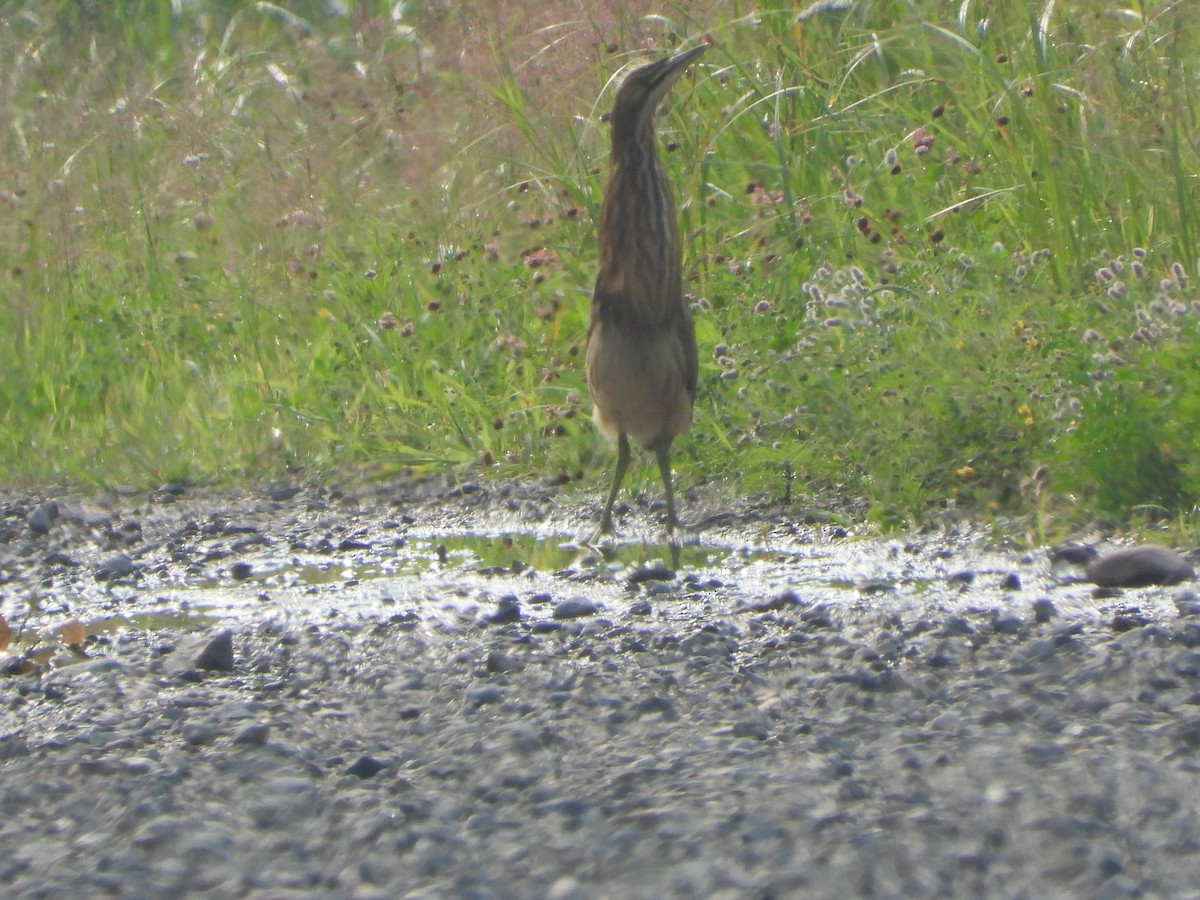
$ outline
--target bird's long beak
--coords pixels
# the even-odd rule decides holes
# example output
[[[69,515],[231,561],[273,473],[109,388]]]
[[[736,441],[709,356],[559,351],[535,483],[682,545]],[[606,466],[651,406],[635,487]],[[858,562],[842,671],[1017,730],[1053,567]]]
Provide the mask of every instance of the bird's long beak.
[[[653,85],[653,92],[656,98],[660,99],[664,96],[683,73],[691,62],[703,53],[708,48],[709,44],[701,44],[659,63],[660,69],[655,74]]]

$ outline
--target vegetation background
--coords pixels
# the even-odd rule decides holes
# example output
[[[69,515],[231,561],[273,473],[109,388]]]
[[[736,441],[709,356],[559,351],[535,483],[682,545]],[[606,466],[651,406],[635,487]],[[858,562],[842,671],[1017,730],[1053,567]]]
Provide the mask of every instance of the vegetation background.
[[[680,484],[802,500],[837,493],[862,499],[881,526],[912,523],[947,505],[1024,520],[1033,536],[1102,517],[1127,525],[1165,520],[1191,528],[1200,491],[1200,293],[1197,278],[1200,21],[1186,1],[992,0],[573,2],[325,2],[11,0],[0,5],[0,320],[0,470],[9,484],[250,483],[287,473],[376,475],[433,468],[501,477],[551,476],[599,497],[612,455],[592,430],[581,356],[594,258],[594,222],[607,165],[605,111],[624,68],[701,39],[714,45],[674,91],[660,127],[685,231],[685,265],[703,359],[695,430],[676,445]]]

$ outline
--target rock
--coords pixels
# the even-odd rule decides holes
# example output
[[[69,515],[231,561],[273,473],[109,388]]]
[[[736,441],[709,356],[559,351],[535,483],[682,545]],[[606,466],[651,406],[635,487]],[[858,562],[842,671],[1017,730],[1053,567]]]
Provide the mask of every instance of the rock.
[[[373,777],[388,765],[368,755],[362,755],[356,762],[346,769],[346,774],[354,776],[360,779],[367,779]]]
[[[1146,626],[1151,620],[1135,607],[1118,610],[1114,615],[1110,623],[1113,630],[1119,633],[1128,631]]]
[[[553,619],[571,619],[595,615],[598,611],[598,606],[594,601],[582,595],[578,595],[559,602],[555,607],[552,614]]]
[[[640,567],[628,576],[627,583],[630,587],[636,586],[649,581],[674,581],[677,573],[663,565],[659,564],[651,566]]]
[[[196,746],[210,745],[217,737],[217,730],[213,725],[206,723],[188,723],[182,727],[182,737],[189,744]]]
[[[1102,587],[1143,587],[1151,585],[1173,585],[1193,578],[1195,573],[1191,563],[1171,549],[1156,545],[1143,545],[1117,551],[1094,560],[1087,566],[1086,573],[1088,579]]]
[[[1020,634],[1023,624],[1020,618],[1013,616],[999,615],[993,620],[992,625],[993,631],[999,634],[1012,635]]]
[[[748,738],[759,741],[765,741],[769,736],[769,731],[764,721],[757,719],[744,719],[733,723],[730,732],[734,737],[743,738]]]
[[[520,671],[524,668],[523,663],[500,651],[494,649],[488,652],[485,664],[486,671],[493,674]]]
[[[194,664],[197,669],[210,671],[229,672],[234,670],[233,634],[232,630],[224,630],[213,637],[197,657]]]
[[[1033,606],[1035,621],[1040,624],[1044,624],[1054,618],[1057,614],[1057,609],[1052,601],[1048,598],[1043,597],[1034,601]]]
[[[1094,546],[1069,543],[1054,547],[1050,552],[1050,558],[1053,563],[1061,562],[1076,565],[1086,565],[1096,558],[1098,553]]]
[[[253,723],[244,728],[234,736],[233,741],[235,745],[256,747],[265,745],[270,733],[270,726],[265,723]]]
[[[1022,583],[1019,575],[1013,571],[1005,575],[1001,583],[1001,589],[1005,591],[1018,591],[1022,588]]]
[[[59,515],[58,504],[54,501],[48,501],[32,511],[27,518],[27,522],[31,531],[36,534],[43,535],[48,532]]]
[[[139,568],[128,555],[122,553],[114,556],[105,561],[97,568],[95,579],[102,581],[110,581],[128,577],[136,573]]]
[[[468,690],[465,695],[466,699],[472,706],[481,706],[499,702],[503,700],[503,691],[498,687],[491,685],[488,685]]]
[[[963,618],[959,616],[949,616],[939,634],[939,636],[946,637],[957,637],[966,636],[974,634],[974,630],[970,624]]]
[[[662,695],[651,695],[640,700],[634,707],[635,712],[642,715],[659,713],[665,721],[674,721],[679,718],[679,714],[670,698]]]
[[[511,595],[507,595],[500,598],[495,609],[484,618],[484,623],[493,625],[508,624],[519,621],[521,617],[521,611],[518,597]]]
[[[767,599],[751,603],[743,608],[747,611],[759,613],[765,612],[778,611],[790,606],[799,605],[800,599],[792,589],[786,589]]]
[[[818,603],[802,612],[800,617],[803,623],[810,629],[818,629],[831,628],[833,624],[832,609],[829,603]]]
[[[291,499],[301,492],[301,488],[296,486],[273,483],[266,488],[266,494],[269,499],[276,502],[283,502]]]
[[[231,565],[230,570],[230,576],[236,580],[244,580],[250,577],[253,572],[253,568],[251,564],[243,561],[239,561]]]
[[[1174,598],[1174,603],[1180,616],[1185,617],[1200,615],[1200,598],[1194,593],[1190,591],[1184,591]]]

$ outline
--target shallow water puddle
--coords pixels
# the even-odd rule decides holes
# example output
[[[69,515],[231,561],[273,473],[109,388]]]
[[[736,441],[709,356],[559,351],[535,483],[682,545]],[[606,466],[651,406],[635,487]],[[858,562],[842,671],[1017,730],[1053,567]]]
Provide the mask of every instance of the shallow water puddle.
[[[1096,600],[1091,586],[1076,581],[1076,572],[1053,567],[1045,554],[997,549],[979,535],[912,539],[794,537],[706,534],[681,546],[677,573],[671,574],[671,553],[663,543],[628,540],[599,549],[583,546],[564,534],[527,532],[475,534],[370,532],[333,550],[296,552],[265,542],[239,553],[185,566],[146,560],[136,578],[107,585],[80,580],[56,593],[63,606],[85,621],[124,621],[141,628],[172,627],[152,617],[178,610],[192,625],[204,620],[260,620],[274,615],[300,621],[358,620],[383,621],[412,616],[461,624],[482,621],[504,600],[516,599],[525,618],[549,618],[558,602],[582,595],[598,604],[602,616],[624,615],[638,603],[643,613],[669,617],[708,616],[767,606],[787,591],[802,610],[820,604],[909,615],[933,608],[956,613],[987,609],[1027,618],[1038,598],[1049,597],[1062,612],[1075,616],[1100,616],[1128,604],[1171,606],[1168,593],[1130,592],[1116,599]]]
[[[789,547],[692,541],[680,547],[678,577],[669,576],[670,553],[662,543],[629,542],[606,546],[604,554],[556,534],[505,533],[493,535],[411,534],[385,548],[375,545],[337,555],[292,554],[282,559],[266,550],[184,583],[174,595],[177,601],[224,616],[257,618],[274,611],[316,620],[328,617],[388,618],[402,612],[470,617],[484,614],[503,597],[516,597],[531,615],[548,614],[556,601],[584,593],[613,613],[646,596],[660,599],[682,614],[696,601],[736,608],[790,589],[806,600],[845,602],[896,592],[925,593],[949,577],[937,569],[905,558],[894,543],[873,540],[814,543]],[[243,566],[240,579],[231,575],[235,565]]]

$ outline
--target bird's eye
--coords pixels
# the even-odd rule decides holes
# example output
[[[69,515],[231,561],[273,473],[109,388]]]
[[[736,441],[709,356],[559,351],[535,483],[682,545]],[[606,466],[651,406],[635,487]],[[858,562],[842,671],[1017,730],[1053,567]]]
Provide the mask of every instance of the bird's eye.
[[[606,123],[610,121],[611,117],[611,111],[601,114],[600,119],[601,123]]]

